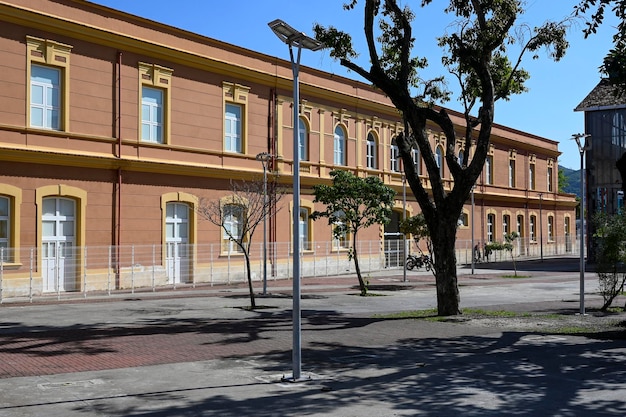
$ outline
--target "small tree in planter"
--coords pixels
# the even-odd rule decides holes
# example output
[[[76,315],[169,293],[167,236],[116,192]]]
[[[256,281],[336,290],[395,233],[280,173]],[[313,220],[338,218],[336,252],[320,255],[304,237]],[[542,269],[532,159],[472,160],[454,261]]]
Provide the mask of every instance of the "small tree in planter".
[[[332,170],[330,174],[332,181],[332,185],[320,184],[314,186],[315,203],[321,203],[325,205],[325,210],[312,212],[310,217],[313,221],[323,217],[328,218],[328,223],[332,228],[333,236],[337,239],[342,239],[349,235],[352,241],[347,257],[354,262],[360,289],[361,296],[367,296],[367,282],[362,278],[357,249],[357,235],[358,231],[376,224],[384,225],[389,223],[395,198],[395,191],[383,183],[378,177],[370,176],[363,178],[358,177],[350,172],[342,170]]]
[[[512,232],[504,235],[504,242],[491,242],[485,246],[485,251],[493,252],[494,251],[500,251],[504,250],[509,252],[512,260],[514,271],[515,276],[517,277],[517,273],[515,259],[513,255],[513,250],[514,246],[513,243],[519,236],[517,232]]]
[[[611,215],[603,213],[597,213],[592,220],[594,223],[596,232],[594,236],[595,244],[597,245],[596,258],[596,270],[599,280],[599,290],[603,297],[604,301],[601,311],[606,311],[611,305],[613,301],[623,290],[626,279],[626,274],[624,266],[626,262],[626,209],[619,214]],[[626,310],[626,304],[623,309]]]

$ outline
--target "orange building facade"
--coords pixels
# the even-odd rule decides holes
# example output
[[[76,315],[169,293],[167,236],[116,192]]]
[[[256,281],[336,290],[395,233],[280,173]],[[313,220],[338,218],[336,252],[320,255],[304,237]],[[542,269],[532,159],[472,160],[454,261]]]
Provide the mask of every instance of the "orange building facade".
[[[0,2],[0,160],[0,208],[1,290],[4,297],[53,292],[101,290],[223,281],[243,278],[243,260],[219,228],[197,215],[199,201],[225,198],[231,193],[231,180],[257,181],[264,171],[256,156],[265,151],[273,156],[268,168],[289,191],[293,170],[292,68],[288,60],[265,55],[80,0],[14,0]],[[398,192],[393,222],[385,227],[371,227],[358,236],[366,244],[364,267],[373,270],[402,264],[402,260],[394,262],[390,242],[398,242],[397,225],[405,207],[408,216],[420,212],[409,191],[404,203],[402,174],[392,140],[403,128],[399,115],[388,99],[367,84],[303,66],[300,70],[301,182],[301,234],[305,242],[302,258],[302,276],[319,274],[325,264],[344,271],[346,242],[334,241],[326,221],[311,222],[306,215],[317,208],[313,202],[312,185],[329,181],[329,172],[336,168],[349,170],[359,176],[376,175]],[[503,233],[519,231],[517,255],[535,254],[540,243],[547,253],[559,254],[574,249],[575,198],[558,192],[558,143],[496,124],[493,130],[491,151],[482,176],[474,191],[474,209],[468,201],[458,225],[459,263],[467,259],[474,215],[474,242],[501,241]],[[289,274],[292,232],[292,197],[288,194],[280,200],[278,213],[268,220],[268,240],[272,278]],[[432,146],[444,155],[443,137],[433,125]],[[261,235],[258,231],[253,243],[260,246]],[[442,174],[452,183],[444,165]],[[230,226],[236,228],[236,215]]]

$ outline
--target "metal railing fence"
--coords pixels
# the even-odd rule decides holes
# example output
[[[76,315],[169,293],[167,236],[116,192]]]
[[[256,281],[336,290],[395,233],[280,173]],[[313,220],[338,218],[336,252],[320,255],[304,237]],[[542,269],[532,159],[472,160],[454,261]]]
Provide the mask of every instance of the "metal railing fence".
[[[242,283],[247,281],[247,271],[243,254],[234,250],[224,251],[221,244],[192,245],[167,243],[148,245],[69,247],[58,244],[53,251],[46,247],[46,254],[36,248],[9,249],[0,247],[0,303],[9,299],[33,301],[34,297],[61,297],[68,295],[75,297],[78,291],[86,297],[90,294],[108,295],[121,292],[147,291]],[[348,249],[335,247],[336,241],[306,242],[301,245],[301,278],[332,276],[354,273],[354,263],[348,257]],[[362,274],[403,268],[406,254],[418,252],[415,242],[407,239],[389,239],[382,241],[359,241],[357,248]],[[538,242],[525,239],[515,240],[512,254],[516,259],[578,255],[580,246],[574,237],[556,237],[540,246]],[[293,255],[290,242],[267,243],[267,280],[292,279]],[[255,243],[250,246],[251,275],[253,282],[263,281],[263,243]],[[456,245],[456,257],[458,265],[471,263],[472,245],[471,240],[457,240]],[[511,252],[495,250],[486,261],[494,262],[511,259]],[[422,242],[420,249],[427,253],[426,245]]]

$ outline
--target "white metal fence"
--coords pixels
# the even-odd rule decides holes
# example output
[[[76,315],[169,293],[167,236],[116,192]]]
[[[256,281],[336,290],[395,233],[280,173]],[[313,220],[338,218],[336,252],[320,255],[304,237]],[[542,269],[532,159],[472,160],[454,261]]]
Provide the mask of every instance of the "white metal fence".
[[[122,292],[151,291],[194,287],[198,285],[212,285],[241,283],[247,281],[247,271],[243,254],[234,251],[224,252],[221,245],[154,244],[156,245],[141,245],[94,247],[69,247],[59,246],[54,250],[43,253],[35,248],[15,250],[0,248],[0,303],[8,299],[33,301],[33,297],[46,297],[55,296],[59,299],[66,295],[76,296],[77,291],[86,297],[90,294],[109,294]],[[354,273],[354,262],[348,259],[347,249],[334,247],[332,242],[307,242],[301,254],[301,278],[343,275]],[[418,249],[413,241],[400,239],[387,241],[358,241],[358,257],[363,274],[403,268],[407,253],[416,253]],[[537,258],[544,256],[575,255],[579,253],[579,242],[572,238],[557,238],[540,246],[538,242],[519,239],[514,243],[513,255],[517,258]],[[266,274],[268,280],[291,279],[293,270],[291,243],[267,243]],[[263,243],[255,243],[250,249],[252,281],[263,281]],[[457,264],[469,264],[473,253],[471,240],[458,240],[456,255]],[[508,251],[496,251],[486,261],[492,262],[511,259]],[[427,252],[426,245],[422,243],[420,250]]]

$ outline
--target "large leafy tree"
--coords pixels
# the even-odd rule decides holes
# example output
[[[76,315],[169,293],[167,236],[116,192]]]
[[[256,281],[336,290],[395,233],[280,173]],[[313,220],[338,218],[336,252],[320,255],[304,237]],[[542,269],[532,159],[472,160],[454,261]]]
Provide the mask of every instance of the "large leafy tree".
[[[619,95],[626,93],[626,0],[581,0],[579,4],[575,7],[575,15],[580,16],[588,16],[587,24],[584,30],[585,38],[595,33],[599,27],[604,21],[607,9],[617,17],[619,23],[615,29],[613,37],[613,46],[607,53],[600,68],[601,72],[605,74],[612,82],[621,87],[614,91]]]
[[[326,205],[325,210],[312,212],[310,217],[314,220],[324,217],[328,219],[328,223],[332,226],[334,238],[341,239],[348,235],[352,240],[348,255],[354,262],[362,297],[367,294],[367,284],[362,276],[359,264],[357,245],[357,235],[358,231],[376,224],[384,225],[390,223],[392,208],[394,203],[395,191],[383,183],[378,177],[370,176],[362,179],[347,171],[341,170],[332,170],[330,174],[332,181],[332,185],[320,184],[314,186],[315,201]]]
[[[522,0],[450,0],[442,11],[454,17],[456,24],[438,39],[445,53],[443,61],[449,72],[449,78],[458,85],[459,99],[463,107],[464,126],[455,125],[448,111],[434,105],[452,96],[446,87],[444,76],[426,80],[419,73],[428,66],[427,59],[414,55],[415,40],[412,26],[416,11],[442,3],[423,0],[418,8],[401,7],[396,0],[351,0],[343,7],[353,11],[361,2],[364,19],[364,31],[370,66],[366,68],[358,64],[350,35],[335,28],[315,25],[314,30],[317,38],[331,48],[331,56],[340,60],[342,65],[360,75],[385,93],[401,113],[405,124],[405,132],[396,138],[409,185],[420,206],[428,227],[433,246],[438,308],[438,315],[455,315],[460,313],[455,254],[456,226],[464,204],[483,167],[488,152],[496,102],[525,91],[524,83],[530,75],[520,66],[525,53],[535,55],[545,47],[553,59],[559,60],[564,54],[567,46],[564,24],[549,22],[535,29],[515,23],[524,10]],[[452,189],[446,187],[427,133],[433,126],[445,136],[445,162],[453,180]],[[412,149],[418,149],[423,159],[431,188],[424,188],[412,159]],[[459,159],[456,152],[457,140],[463,143],[463,157]]]

